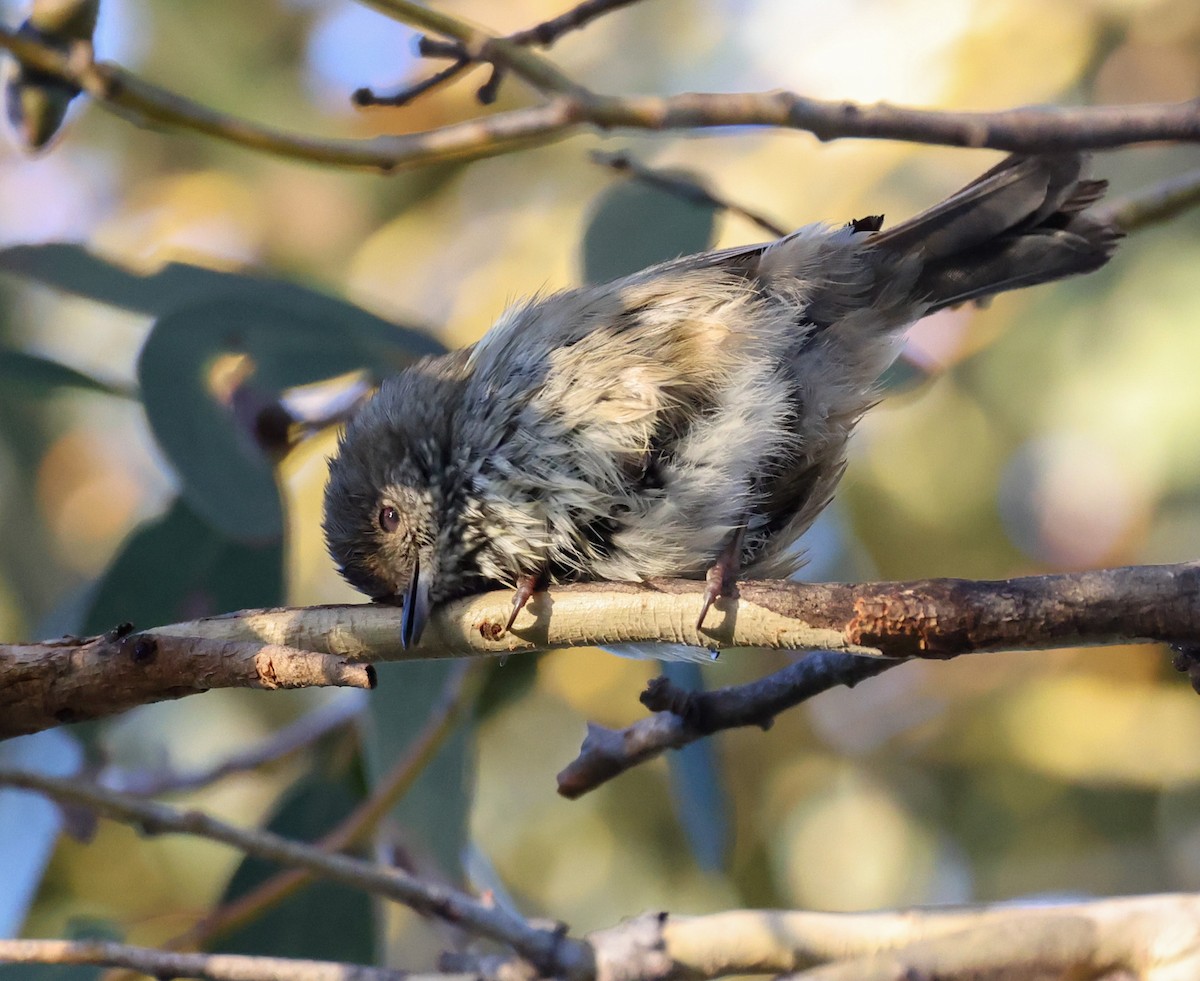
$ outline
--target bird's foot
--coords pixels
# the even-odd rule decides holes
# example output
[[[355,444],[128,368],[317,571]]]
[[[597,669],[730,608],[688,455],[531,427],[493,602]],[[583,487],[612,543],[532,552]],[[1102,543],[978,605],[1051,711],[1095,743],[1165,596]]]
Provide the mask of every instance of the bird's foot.
[[[697,630],[702,629],[706,617],[714,602],[721,598],[737,598],[737,585],[744,534],[744,529],[740,528],[735,531],[706,574],[706,583],[702,605],[696,625]]]
[[[518,580],[512,601],[513,609],[504,628],[506,632],[510,631],[518,615],[537,591],[544,589],[548,585],[545,572],[523,576]]]

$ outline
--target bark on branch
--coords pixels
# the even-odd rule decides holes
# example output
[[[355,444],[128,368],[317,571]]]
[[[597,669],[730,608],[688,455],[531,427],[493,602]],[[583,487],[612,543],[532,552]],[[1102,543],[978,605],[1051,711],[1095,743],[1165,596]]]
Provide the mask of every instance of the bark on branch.
[[[127,968],[152,977],[167,978],[197,978],[206,981],[472,981],[471,976],[423,975],[403,971],[352,964],[262,956],[176,952],[100,941],[29,940],[0,940],[0,964],[92,965]]]
[[[315,846],[289,839],[270,831],[238,827],[216,819],[198,810],[182,810],[110,790],[85,781],[51,777],[36,773],[0,768],[0,786],[31,790],[56,800],[86,808],[101,816],[135,826],[144,834],[186,834],[226,844],[241,852],[296,869],[406,905],[416,911],[449,922],[480,936],[498,941],[548,975],[560,975],[567,981],[586,981],[591,969],[591,952],[580,942],[566,938],[558,928],[536,925],[492,903],[485,902],[449,886],[427,881],[401,869],[339,854],[329,854]]]
[[[494,592],[453,602],[435,612],[419,646],[406,651],[400,644],[400,610],[391,606],[353,605],[244,611],[155,628],[138,634],[0,647],[0,737],[36,731],[79,718],[96,718],[140,704],[218,687],[279,687],[312,684],[372,684],[367,662],[516,653],[562,647],[658,642],[711,648],[746,647],[827,650],[889,658],[946,658],[973,652],[1152,641],[1187,644],[1200,640],[1200,564],[1183,563],[984,582],[949,579],[859,584],[763,582],[741,584],[739,599],[719,600],[701,632],[694,627],[703,583],[662,580],[646,584],[592,583],[557,587],[534,598],[509,632],[502,630],[512,606],[509,592]]]
[[[696,692],[683,691],[663,676],[651,681],[639,700],[654,713],[618,731],[590,722],[578,757],[557,775],[558,793],[573,800],[640,764],[724,729],[753,726],[769,730],[776,715],[836,686],[852,687],[905,661],[850,655],[833,651],[817,651],[768,676],[746,684]]]
[[[0,644],[0,738],[35,732],[55,725],[109,716],[143,704],[200,693],[215,688],[294,688],[319,686],[374,687],[374,671],[368,664],[351,663],[342,656],[262,642],[258,639],[238,640],[179,634],[134,634],[119,627],[107,634],[88,638],[71,638],[32,644]]]
[[[454,889],[424,881],[400,870],[322,851],[266,831],[237,828],[197,811],[181,811],[81,782],[0,768],[0,785],[31,790],[140,828],[145,833],[184,833],[218,841],[250,854],[398,901],[508,946],[509,953],[489,956],[447,955],[442,970],[490,981],[530,981],[538,975],[573,981],[702,981],[735,974],[791,975],[799,981],[881,981],[936,977],[942,981],[1001,981],[1131,977],[1147,981],[1182,981],[1200,976],[1200,895],[1147,896],[1058,905],[1047,904],[840,914],[800,911],[740,910],[695,917],[654,912],[578,939],[560,925],[546,927]],[[321,981],[337,966],[284,961],[275,975],[257,973],[267,962],[173,962],[182,972],[168,966],[167,954],[114,945],[15,941],[0,943],[0,961],[121,964],[164,974],[184,973],[229,980],[276,976]],[[347,977],[376,979],[353,965],[342,965]]]
[[[763,910],[737,910],[702,916],[647,914],[586,936],[583,942],[594,958],[576,981],[704,981],[730,975],[776,975],[796,981],[889,981],[936,978],[940,981],[1076,981],[1083,978],[1127,981],[1190,981],[1200,975],[1200,895],[1165,894],[1056,905],[986,907],[853,913]],[[123,966],[159,976],[183,975],[222,981],[439,981],[517,981],[533,978],[528,965],[509,956],[446,955],[446,973],[417,975],[359,965],[222,954],[187,954],[92,941],[0,940],[0,962]]]
[[[487,115],[416,133],[360,139],[309,136],[235,117],[147,81],[116,64],[92,60],[91,46],[82,42],[66,50],[11,28],[0,27],[0,44],[26,68],[80,89],[109,111],[143,125],[188,130],[280,156],[330,165],[390,171],[448,161],[475,159],[566,139],[581,129],[683,131],[740,126],[770,127],[806,131],[823,141],[847,138],[884,139],[927,144],[1033,153],[1112,148],[1150,142],[1200,142],[1200,101],[1103,107],[1027,107],[991,112],[959,112],[809,98],[793,92],[727,93],[686,93],[664,97],[596,94],[567,79],[552,63],[526,48],[480,32],[424,5],[393,0],[374,4],[419,27],[448,34],[470,46],[477,59],[497,65],[530,83],[546,98],[540,104]]]

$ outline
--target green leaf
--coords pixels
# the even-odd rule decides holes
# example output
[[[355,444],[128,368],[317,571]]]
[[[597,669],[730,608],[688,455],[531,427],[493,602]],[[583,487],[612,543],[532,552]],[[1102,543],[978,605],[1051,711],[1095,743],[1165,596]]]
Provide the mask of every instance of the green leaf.
[[[697,864],[707,871],[720,871],[724,866],[729,843],[729,801],[714,740],[704,738],[668,755],[668,769],[673,807]],[[699,665],[691,662],[663,662],[661,666],[665,676],[681,688],[700,691],[703,687],[703,677]]]
[[[38,282],[43,285],[110,305],[148,314],[160,314],[184,305],[223,295],[253,292],[260,280],[182,263],[169,263],[153,273],[142,275],[92,254],[80,245],[64,243],[48,243],[37,245],[21,245],[0,249],[0,270]]]
[[[0,348],[0,384],[7,389],[22,388],[33,394],[41,394],[47,391],[65,387],[129,398],[130,393],[56,361],[26,352],[9,348]]]
[[[475,716],[478,721],[482,721],[512,702],[517,701],[531,690],[535,684],[540,654],[529,653],[509,658],[492,658],[484,667],[486,675],[475,706]]]
[[[281,534],[282,516],[272,463],[250,432],[252,420],[240,418],[213,394],[210,373],[222,356],[244,356],[250,377],[243,383],[267,404],[282,390],[348,372],[365,369],[396,371],[437,346],[426,338],[416,345],[393,326],[351,305],[329,298],[264,283],[253,295],[194,304],[159,317],[139,357],[138,374],[143,401],[153,433],[182,480],[184,497],[206,520],[235,538],[251,541],[271,539]]]
[[[337,320],[341,311],[347,309],[413,357],[442,352],[443,348],[423,331],[379,318],[332,296],[292,283],[257,275],[219,271],[186,263],[170,262],[151,273],[141,274],[91,253],[78,244],[50,243],[35,245],[21,245],[0,249],[0,270],[66,292],[110,305],[157,316],[199,303],[234,298],[253,300],[265,297],[290,309],[311,309],[315,315]]]
[[[442,346],[419,330],[385,321],[339,299],[291,283],[255,276],[216,271],[174,262],[143,276],[92,254],[76,245],[58,243],[0,249],[0,269],[80,296],[159,317],[139,360],[139,380],[152,429],[182,479],[184,496],[207,521],[235,538],[251,541],[272,540],[281,534],[282,518],[270,461],[254,440],[246,421],[237,422],[231,409],[218,403],[210,391],[209,371],[223,354],[245,354],[254,364],[253,389],[267,399],[275,398],[279,389],[321,380],[344,372],[364,369],[380,375],[396,371],[422,356],[442,352]]]
[[[467,843],[473,768],[472,740],[474,728],[469,720],[450,734],[410,789],[391,811],[406,837],[452,881],[461,880],[463,855]],[[363,724],[364,749],[368,778],[373,788],[403,755],[427,722],[431,708],[438,705],[449,677],[459,667],[450,660],[400,662],[376,665],[379,682]]]
[[[716,214],[714,205],[687,200],[660,188],[628,180],[612,184],[598,198],[582,243],[584,277],[588,283],[606,282],[638,271],[653,264],[707,249],[711,242]]]
[[[283,599],[283,552],[279,542],[254,545],[233,541],[204,522],[183,500],[177,500],[164,516],[135,530],[109,567],[96,590],[82,629],[87,634],[103,632],[122,622],[131,622],[139,629],[236,609],[279,605]]]
[[[375,959],[374,919],[369,895],[351,887],[318,879],[232,934],[221,939],[217,945],[222,952],[371,964]],[[362,801],[362,785],[350,768],[345,768],[337,778],[312,772],[291,789],[280,804],[268,826],[271,831],[293,840],[311,842],[326,834]],[[279,872],[279,865],[249,855],[239,864],[222,899],[223,904],[245,895]]]

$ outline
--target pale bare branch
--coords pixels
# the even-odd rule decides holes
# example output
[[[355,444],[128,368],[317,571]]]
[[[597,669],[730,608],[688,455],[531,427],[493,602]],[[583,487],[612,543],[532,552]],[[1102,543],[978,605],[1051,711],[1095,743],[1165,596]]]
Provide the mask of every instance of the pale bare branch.
[[[142,704],[199,693],[215,688],[252,688],[269,689],[323,686],[374,687],[374,669],[338,656],[252,640],[223,640],[179,634],[133,634],[119,627],[106,635],[29,644],[0,644],[0,738],[36,732],[54,725],[108,716]]]
[[[149,702],[216,687],[275,687],[304,684],[370,684],[370,671],[357,662],[507,654],[563,647],[659,642],[719,650],[734,647],[828,650],[886,658],[946,658],[973,652],[1156,641],[1188,644],[1200,637],[1200,564],[1182,563],[983,582],[949,579],[857,584],[766,582],[741,584],[739,600],[721,600],[701,631],[694,626],[703,582],[666,580],[643,584],[594,583],[559,586],[534,598],[509,632],[503,629],[511,609],[511,594],[501,591],[455,601],[435,611],[418,647],[405,650],[400,641],[400,609],[370,604],[244,611],[155,628],[117,640],[105,637],[45,644],[0,646],[0,736],[31,732],[82,716],[92,718]],[[137,651],[157,651],[156,656],[139,659]],[[114,693],[108,672],[121,681]]]

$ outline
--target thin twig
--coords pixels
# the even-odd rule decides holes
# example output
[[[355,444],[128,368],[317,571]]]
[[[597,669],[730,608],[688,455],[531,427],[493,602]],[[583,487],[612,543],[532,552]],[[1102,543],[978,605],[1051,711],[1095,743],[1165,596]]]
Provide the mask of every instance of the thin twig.
[[[0,767],[0,785],[35,791],[54,799],[88,808],[103,816],[135,826],[147,834],[176,833],[192,835],[224,843],[244,853],[294,868],[304,869],[324,878],[390,899],[505,944],[544,972],[577,978],[591,958],[584,946],[562,935],[560,931],[539,928],[501,908],[484,903],[447,886],[423,880],[396,868],[378,865],[337,854],[327,854],[313,846],[290,840],[266,830],[246,829],[227,824],[197,810],[183,811],[78,781]]]
[[[1112,202],[1105,207],[1096,209],[1096,218],[1101,221],[1111,221],[1128,233],[1170,220],[1200,205],[1200,167],[1186,173],[1138,190]]]
[[[0,48],[7,49],[24,64],[81,87],[101,106],[128,120],[150,127],[164,126],[192,131],[279,156],[323,164],[389,172],[400,167],[481,157],[549,142],[571,124],[571,106],[563,100],[479,120],[471,120],[416,134],[358,139],[313,137],[284,131],[220,112],[145,81],[117,65],[68,54],[27,36],[0,26]]]
[[[125,793],[146,797],[165,794],[193,791],[217,782],[231,775],[257,769],[283,760],[312,745],[331,733],[346,726],[362,713],[366,703],[358,691],[340,697],[304,715],[254,746],[231,755],[211,765],[191,770],[131,770],[106,766],[97,779],[103,786]]]
[[[630,769],[662,754],[669,749],[677,749],[720,730],[749,726],[768,729],[779,713],[834,687],[851,686],[905,662],[857,656],[831,651],[813,651],[785,668],[753,682],[701,692],[685,692],[663,676],[650,682],[640,701],[655,713],[618,731],[590,723],[578,757],[557,775],[558,793],[573,800]]]
[[[565,95],[587,100],[591,94],[569,78],[549,60],[525,46],[496,35],[465,20],[428,7],[414,0],[359,0],[365,4],[404,23],[451,38],[461,45],[461,55],[475,62],[488,62],[510,70],[544,95]]]
[[[455,79],[474,63],[469,58],[461,57],[448,66],[433,74],[390,95],[381,95],[368,87],[357,88],[351,95],[351,103],[361,108],[380,107],[403,107],[419,97]]]
[[[589,155],[593,161],[644,184],[664,191],[684,200],[706,205],[738,215],[756,225],[775,238],[785,237],[790,230],[760,213],[718,196],[695,178],[653,168],[641,163],[624,151],[611,152],[596,150]]]
[[[420,96],[456,78],[477,62],[468,52],[467,47],[460,41],[446,41],[423,35],[418,38],[418,51],[423,57],[452,59],[452,64],[436,73],[391,95],[381,96],[366,88],[359,89],[352,95],[352,101],[358,106],[404,106]],[[640,0],[586,0],[565,13],[531,27],[508,35],[503,39],[516,46],[538,45],[544,48],[552,45],[564,34],[581,28],[604,14],[632,4]],[[495,68],[487,83],[478,90],[477,95],[481,103],[488,104],[494,101],[502,73]]]
[[[140,974],[163,978],[187,977],[216,981],[475,981],[472,975],[416,974],[398,970],[335,962],[230,954],[179,953],[103,941],[27,940],[0,940],[0,962],[17,964],[92,965],[127,968]]]
[[[582,28],[606,14],[632,5],[642,0],[585,0],[564,13],[528,28],[520,30],[506,36],[506,40],[517,45],[536,45],[542,47],[550,47],[563,35]],[[462,50],[460,42],[439,42],[426,38],[421,41],[421,54],[431,57],[457,57]]]
[[[405,795],[473,704],[478,693],[482,663],[461,664],[447,681],[441,697],[432,709],[422,729],[368,797],[315,845],[321,852],[332,853],[342,851],[364,843],[398,800]],[[250,922],[311,882],[315,877],[311,871],[292,869],[278,874],[248,893],[215,910],[191,929],[167,942],[170,949],[192,949],[203,946]]]
[[[384,171],[479,158],[560,141],[588,124],[604,130],[690,131],[733,126],[756,126],[807,130],[823,140],[862,138],[1035,153],[1108,148],[1151,142],[1200,142],[1200,100],[1171,104],[1150,104],[1113,107],[1029,108],[992,112],[951,112],[811,99],[792,93],[687,94],[657,98],[601,96],[575,90],[539,105],[494,114],[417,133],[361,139],[321,138],[295,134],[231,116],[148,83],[116,65],[103,63],[60,50],[6,28],[0,28],[0,44],[26,65],[80,87],[107,109],[142,124],[189,130],[276,155],[318,163]],[[517,62],[508,57],[504,66],[517,73]],[[511,45],[513,51],[531,55],[529,50]]]

